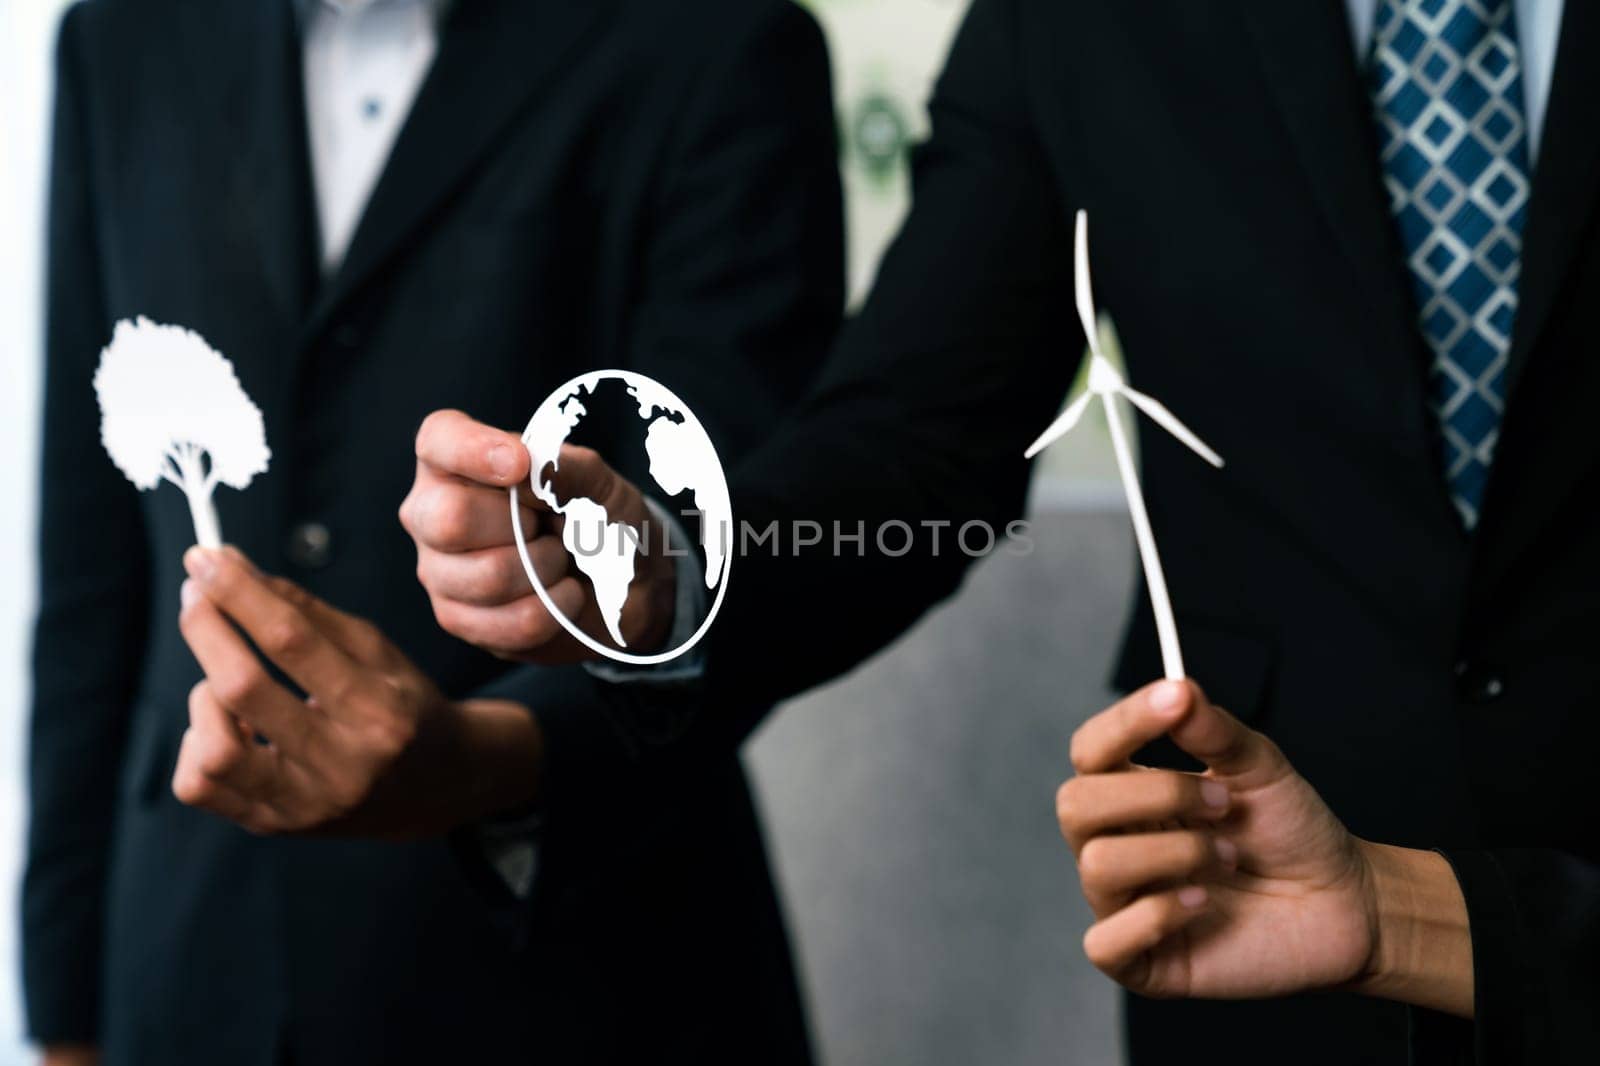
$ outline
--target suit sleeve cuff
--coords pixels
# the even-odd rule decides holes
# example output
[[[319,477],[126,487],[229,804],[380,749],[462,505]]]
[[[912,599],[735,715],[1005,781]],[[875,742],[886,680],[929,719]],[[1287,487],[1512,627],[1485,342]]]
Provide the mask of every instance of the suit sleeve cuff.
[[[1411,1061],[1414,1066],[1449,1066],[1523,1061],[1524,1053],[1529,1046],[1530,1026],[1540,1026],[1537,996],[1538,974],[1528,973],[1518,946],[1524,935],[1512,885],[1493,853],[1484,851],[1441,851],[1456,875],[1467,906],[1474,968],[1474,1019],[1470,1021],[1416,1008],[1411,1011]]]

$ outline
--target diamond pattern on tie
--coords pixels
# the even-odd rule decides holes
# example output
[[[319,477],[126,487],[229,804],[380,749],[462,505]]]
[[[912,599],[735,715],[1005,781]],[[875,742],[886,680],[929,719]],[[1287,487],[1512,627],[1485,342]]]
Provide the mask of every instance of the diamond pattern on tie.
[[[1451,497],[1468,529],[1476,525],[1503,414],[1505,371],[1518,298],[1522,235],[1530,189],[1521,64],[1511,0],[1380,0],[1375,19],[1370,75],[1386,191],[1400,233],[1417,302],[1420,326],[1433,354],[1428,397],[1438,420],[1445,473]]]

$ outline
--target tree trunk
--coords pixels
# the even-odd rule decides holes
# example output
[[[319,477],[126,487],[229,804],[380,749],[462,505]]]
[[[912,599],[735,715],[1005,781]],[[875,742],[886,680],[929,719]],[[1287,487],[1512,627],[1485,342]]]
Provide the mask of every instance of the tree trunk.
[[[185,470],[184,488],[195,529],[197,543],[203,548],[220,548],[222,544],[219,521],[212,498],[212,494],[206,484],[206,478],[196,470],[193,474]]]

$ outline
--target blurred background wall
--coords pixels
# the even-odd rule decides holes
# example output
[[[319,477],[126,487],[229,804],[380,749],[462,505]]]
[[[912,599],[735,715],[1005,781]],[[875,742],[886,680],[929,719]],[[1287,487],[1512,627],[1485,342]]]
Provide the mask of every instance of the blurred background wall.
[[[1115,996],[1083,961],[1077,944],[1087,921],[1053,818],[1052,791],[1066,771],[1066,740],[1078,722],[1107,699],[1101,683],[1132,583],[1132,555],[1103,433],[1089,425],[1052,451],[1034,489],[1035,553],[1024,558],[1000,554],[980,567],[963,593],[868,667],[776,714],[749,749],[802,964],[820,1050],[829,1066],[1099,1063],[1116,1059]],[[26,1063],[16,983],[15,900],[23,831],[27,639],[33,599],[33,534],[39,367],[40,251],[53,37],[63,0],[0,0],[0,514],[0,1066]],[[968,0],[806,0],[827,31],[833,62],[850,230],[852,300],[859,300],[908,204],[904,148],[927,131],[923,102]]]

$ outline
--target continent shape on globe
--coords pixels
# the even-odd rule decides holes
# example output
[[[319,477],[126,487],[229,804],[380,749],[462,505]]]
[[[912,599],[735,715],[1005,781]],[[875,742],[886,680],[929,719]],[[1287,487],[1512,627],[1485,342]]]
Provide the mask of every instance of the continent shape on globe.
[[[561,503],[550,481],[540,478],[546,466],[559,469],[560,447],[589,413],[584,402],[604,380],[622,382],[638,408],[651,479],[665,498],[690,490],[701,519],[701,542],[705,557],[705,587],[716,589],[726,568],[731,512],[728,490],[712,444],[697,421],[669,391],[646,377],[624,371],[602,371],[580,377],[545,401],[524,434],[535,472],[533,491],[551,510],[564,517],[563,546],[594,587],[597,606],[610,637],[620,647],[627,646],[620,629],[621,616],[636,569],[640,535],[624,522],[613,520],[600,502],[579,495]],[[640,486],[649,495],[652,487]]]

